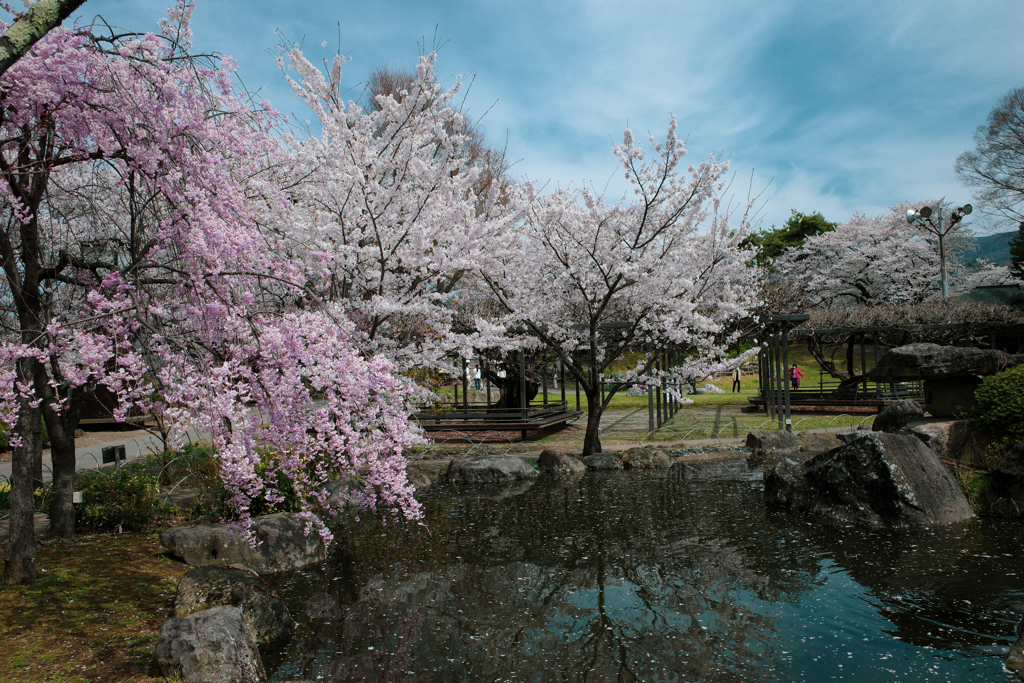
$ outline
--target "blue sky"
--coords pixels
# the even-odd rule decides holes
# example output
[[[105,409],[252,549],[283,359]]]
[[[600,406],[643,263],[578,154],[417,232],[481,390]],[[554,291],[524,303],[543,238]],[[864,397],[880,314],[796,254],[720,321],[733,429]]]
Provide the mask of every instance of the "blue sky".
[[[481,116],[489,140],[507,145],[516,175],[555,185],[586,182],[616,198],[627,188],[610,149],[628,125],[641,140],[649,133],[662,138],[673,113],[694,161],[722,151],[732,160],[736,201],[745,200],[752,173],[755,193],[763,189],[761,217],[765,226],[784,223],[791,209],[822,212],[830,221],[847,221],[853,212],[876,214],[897,203],[944,196],[955,204],[971,201],[970,191],[958,183],[952,168],[957,155],[972,146],[972,135],[997,100],[1013,87],[1024,87],[1024,3],[1019,0],[836,2],[720,0],[716,2],[497,2],[325,1],[199,0],[193,21],[195,50],[233,55],[248,88],[259,89],[281,111],[307,118],[273,61],[278,29],[313,58],[330,57],[321,42],[351,58],[344,72],[356,98],[367,73],[379,64],[414,65],[420,42],[447,41],[437,60],[440,77],[476,75],[468,100],[471,113]],[[109,23],[136,30],[154,30],[169,0],[88,0],[76,15],[87,20],[100,13]]]

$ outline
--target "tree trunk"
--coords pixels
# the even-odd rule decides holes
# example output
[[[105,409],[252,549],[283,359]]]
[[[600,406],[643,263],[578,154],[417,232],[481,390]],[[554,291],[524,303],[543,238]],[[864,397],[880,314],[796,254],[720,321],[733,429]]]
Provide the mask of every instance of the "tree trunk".
[[[33,583],[36,579],[36,564],[34,518],[35,510],[32,479],[34,458],[41,440],[40,409],[32,406],[32,398],[21,393],[18,417],[15,431],[23,443],[13,449],[11,487],[9,500],[10,512],[10,539],[5,553],[4,568],[4,581],[9,584]],[[17,363],[19,381],[25,384],[31,384],[33,358],[20,358]]]
[[[40,433],[40,438],[37,444],[37,448],[33,458],[32,482],[33,488],[41,486],[43,482],[43,465],[42,460],[43,440]]]
[[[602,452],[599,429],[603,410],[600,399],[600,389],[586,390],[588,406],[587,409],[587,425],[584,440],[582,456],[586,456]]]
[[[827,358],[820,339],[815,335],[811,335],[807,340],[807,346],[808,350],[812,356],[818,363],[820,367],[832,377],[836,379],[843,380],[848,379],[849,375],[837,368],[834,362]]]
[[[50,534],[62,538],[73,538],[75,533],[75,511],[73,503],[73,492],[76,467],[76,455],[73,428],[68,430],[69,415],[59,416],[53,411],[53,399],[49,399],[43,413],[50,439],[53,477],[52,488],[52,498],[50,506]]]
[[[483,375],[499,388],[500,396],[494,407],[498,408],[515,410],[521,408],[519,364],[503,363],[501,367],[505,370],[506,375],[503,379],[494,372],[495,367],[489,367]],[[539,393],[539,383],[532,381],[527,372],[526,385],[526,405]]]
[[[851,334],[847,339],[846,352],[846,364],[849,377],[852,378],[856,376],[853,368],[854,358],[854,353],[855,335]]]
[[[84,0],[39,0],[0,37],[0,75],[9,68],[51,29],[58,25],[86,1]]]

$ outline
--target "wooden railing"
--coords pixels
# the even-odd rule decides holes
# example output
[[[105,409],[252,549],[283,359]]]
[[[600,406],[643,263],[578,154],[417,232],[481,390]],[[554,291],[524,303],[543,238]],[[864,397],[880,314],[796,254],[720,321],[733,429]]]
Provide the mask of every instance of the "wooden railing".
[[[569,410],[566,402],[559,400],[549,400],[547,404],[536,402],[531,403],[525,408],[500,408],[484,403],[464,403],[435,406],[418,410],[413,417],[419,422],[430,421],[444,422],[453,421],[491,421],[495,422],[526,421],[566,412]]]

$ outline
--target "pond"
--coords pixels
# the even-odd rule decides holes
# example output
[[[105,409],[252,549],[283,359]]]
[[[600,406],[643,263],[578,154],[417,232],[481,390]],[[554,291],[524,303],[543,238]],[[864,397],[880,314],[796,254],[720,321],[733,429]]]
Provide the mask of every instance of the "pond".
[[[838,527],[764,508],[761,471],[737,460],[677,465],[666,474],[592,473],[570,479],[549,476],[520,485],[441,487],[424,496],[426,515],[422,525],[359,522],[343,539],[343,548],[324,566],[279,577],[276,585],[301,625],[290,645],[266,660],[275,681],[759,681],[763,680],[1016,681],[1001,665],[1024,606],[1020,523],[986,519],[954,527],[908,532],[877,532]]]

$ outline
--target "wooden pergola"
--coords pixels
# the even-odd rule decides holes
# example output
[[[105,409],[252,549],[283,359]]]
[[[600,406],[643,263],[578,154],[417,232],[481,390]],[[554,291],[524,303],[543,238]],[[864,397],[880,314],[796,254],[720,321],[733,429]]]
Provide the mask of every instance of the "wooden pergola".
[[[949,334],[971,340],[974,344],[1016,352],[1024,346],[1024,324],[988,323],[959,323],[923,325],[858,327],[820,329],[801,326],[810,318],[807,314],[773,316],[761,331],[758,364],[760,387],[758,395],[747,400],[754,405],[764,406],[770,418],[778,420],[779,429],[791,429],[791,406],[808,406],[880,407],[891,401],[905,399],[923,401],[923,389],[920,382],[885,383],[868,381],[867,375],[884,351],[918,338]],[[844,339],[847,346],[847,361],[851,368],[850,377],[844,380],[824,381],[825,367],[817,385],[806,385],[794,390],[789,384],[789,342],[814,338]],[[853,349],[859,346],[859,374],[851,371],[857,360]],[[886,337],[893,341],[884,344],[880,341]]]
[[[526,371],[525,352],[521,349],[518,354],[520,393],[520,404],[518,408],[498,408],[493,405],[490,382],[486,382],[486,401],[469,402],[469,359],[463,357],[459,359],[461,366],[461,381],[454,381],[454,404],[417,411],[413,417],[425,431],[519,431],[525,440],[527,430],[541,429],[563,423],[582,415],[579,380],[575,379],[575,410],[567,399],[565,375],[561,359],[541,366],[541,400],[526,401]],[[668,381],[664,379],[657,386],[647,387],[648,407],[648,426],[653,432],[678,412],[680,404],[673,396]],[[653,367],[654,371],[669,370],[682,360],[680,351],[666,351],[658,355]],[[556,370],[559,380],[560,398],[549,397],[548,380]],[[623,329],[632,325],[626,321],[601,324],[601,330]],[[602,402],[605,397],[605,386],[617,382],[601,378]],[[485,367],[487,360],[481,354],[476,361],[481,368]],[[461,402],[459,391],[460,383],[462,388]],[[512,333],[524,333],[523,329]]]

